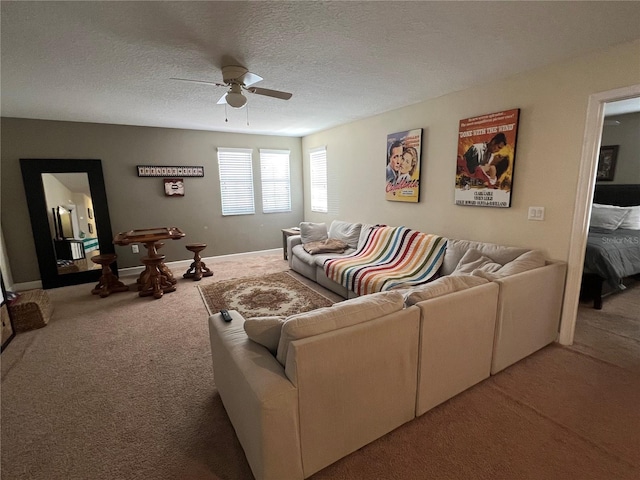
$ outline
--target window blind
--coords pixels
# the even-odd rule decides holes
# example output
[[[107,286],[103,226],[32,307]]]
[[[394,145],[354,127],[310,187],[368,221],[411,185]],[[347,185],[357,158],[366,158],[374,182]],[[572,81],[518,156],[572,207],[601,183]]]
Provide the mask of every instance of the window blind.
[[[252,149],[226,148],[218,148],[218,161],[222,207],[222,216],[234,215],[255,214],[253,182],[252,159]]]
[[[290,152],[285,150],[272,150],[260,149],[261,175],[263,213],[291,212],[290,178]]]
[[[310,151],[310,172],[311,194],[311,211],[318,212],[327,213],[327,168],[326,147],[321,147]]]

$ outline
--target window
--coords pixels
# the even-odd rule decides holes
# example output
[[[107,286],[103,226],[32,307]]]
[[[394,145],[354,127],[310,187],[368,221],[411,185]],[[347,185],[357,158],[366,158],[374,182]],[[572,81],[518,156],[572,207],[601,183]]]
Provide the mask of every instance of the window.
[[[261,175],[262,191],[263,213],[290,212],[291,208],[290,181],[290,152],[281,150],[272,150],[260,149]]]
[[[326,147],[321,147],[310,151],[310,172],[311,194],[311,210],[315,212],[320,212],[327,213],[327,174]]]
[[[226,148],[218,148],[218,161],[222,207],[222,215],[232,215],[255,214],[253,183],[252,160],[252,149]]]

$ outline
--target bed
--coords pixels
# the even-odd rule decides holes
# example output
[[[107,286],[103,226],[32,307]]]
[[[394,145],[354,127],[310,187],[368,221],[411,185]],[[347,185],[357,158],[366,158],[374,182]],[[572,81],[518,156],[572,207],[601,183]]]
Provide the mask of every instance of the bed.
[[[590,227],[586,247],[582,285],[582,299],[593,299],[595,309],[602,309],[603,287],[613,291],[621,291],[625,289],[623,279],[640,274],[640,185],[609,185],[597,184],[595,188]]]

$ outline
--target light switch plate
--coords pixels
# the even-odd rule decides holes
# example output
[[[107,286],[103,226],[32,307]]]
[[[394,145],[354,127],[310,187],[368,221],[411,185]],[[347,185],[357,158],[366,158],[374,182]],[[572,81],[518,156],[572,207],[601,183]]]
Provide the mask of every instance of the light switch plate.
[[[528,210],[528,220],[544,221],[544,213],[545,209],[544,207],[534,206],[530,206]]]

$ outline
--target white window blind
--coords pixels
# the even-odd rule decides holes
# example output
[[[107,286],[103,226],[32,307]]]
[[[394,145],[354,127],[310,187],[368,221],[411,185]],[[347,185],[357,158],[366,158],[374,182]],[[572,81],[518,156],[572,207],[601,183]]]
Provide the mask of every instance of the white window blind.
[[[232,215],[255,214],[253,183],[252,160],[252,149],[226,148],[218,148],[218,161],[222,207],[222,215]]]
[[[326,147],[321,147],[310,151],[310,172],[311,194],[311,210],[315,212],[320,212],[327,213],[327,168]]]
[[[291,208],[290,179],[290,152],[282,150],[272,150],[260,149],[261,174],[263,213],[290,212]]]

